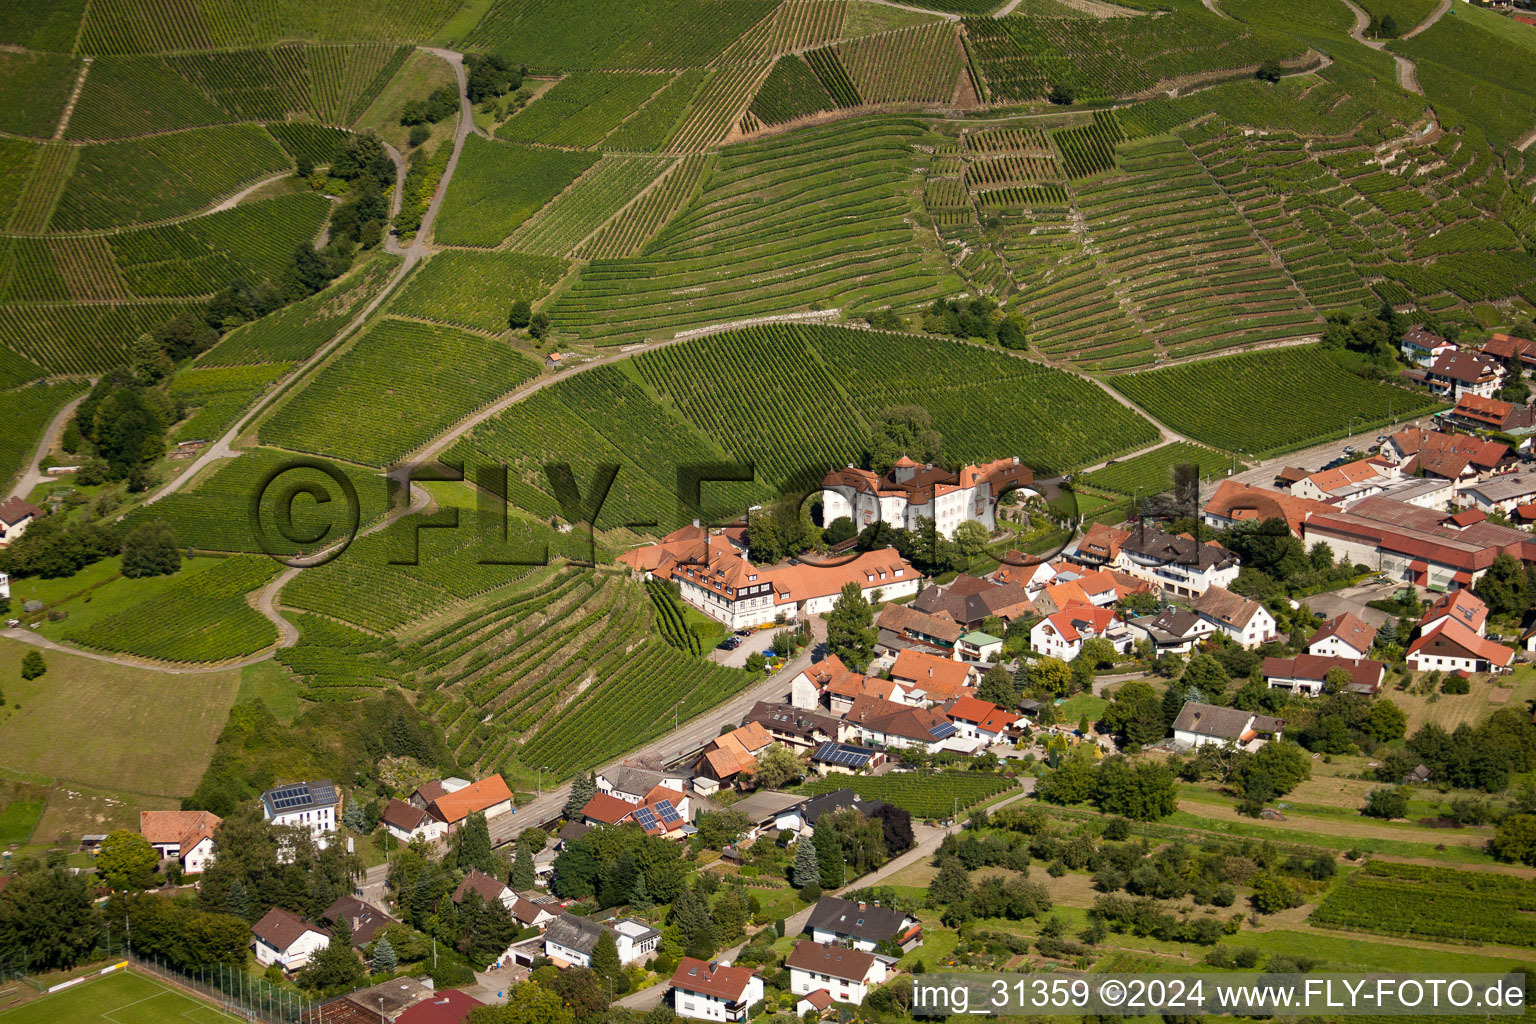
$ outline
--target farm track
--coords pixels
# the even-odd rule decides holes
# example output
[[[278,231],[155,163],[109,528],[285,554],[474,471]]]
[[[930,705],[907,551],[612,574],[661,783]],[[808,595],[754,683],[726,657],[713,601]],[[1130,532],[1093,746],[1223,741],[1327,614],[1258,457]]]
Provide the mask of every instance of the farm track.
[[[290,176],[291,172],[286,171],[254,182],[233,195],[223,200],[200,215],[208,215],[226,211],[236,206],[262,187]]]
[[[88,394],[88,392],[67,403],[51,420],[36,448],[33,457],[20,473],[9,496],[25,500],[33,488],[51,478],[41,471],[41,463],[58,440],[69,418]],[[97,378],[91,378],[90,383],[94,386]]]
[[[950,12],[943,12],[896,2],[892,0],[872,0],[870,1],[886,6],[918,13],[941,17],[945,20],[957,22],[962,20],[961,15]],[[1016,2],[1009,5],[1016,6]]]
[[[66,104],[52,138],[56,140],[62,139],[69,123],[82,91],[88,73],[93,61],[92,57],[87,56],[83,58],[82,66],[69,98]]]
[[[1368,39],[1364,34],[1370,23],[1369,14],[1353,0],[1341,0],[1354,14],[1355,22],[1350,31],[1351,37],[1366,46],[1379,51],[1386,51],[1387,41]],[[1422,96],[1423,91],[1418,81],[1416,64],[1409,58],[1393,53],[1399,86],[1406,91]],[[1439,6],[1421,23],[1402,35],[1403,39],[1413,38],[1434,25],[1450,10],[1453,0],[1440,0]],[[1208,5],[1215,0],[1207,0]]]

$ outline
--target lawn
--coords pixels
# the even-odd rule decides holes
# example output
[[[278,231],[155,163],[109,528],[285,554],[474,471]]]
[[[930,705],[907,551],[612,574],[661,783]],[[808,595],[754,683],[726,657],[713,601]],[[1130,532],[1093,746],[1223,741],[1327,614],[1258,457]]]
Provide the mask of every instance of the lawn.
[[[95,978],[0,1014],[3,1024],[52,1024],[63,1021],[79,1024],[213,1024],[238,1019],[142,975],[121,971],[103,978]]]
[[[0,848],[15,844],[24,844],[29,840],[41,817],[44,809],[44,803],[40,801],[26,800],[11,803],[0,809]]]
[[[191,792],[203,774],[237,691],[238,672],[232,671],[176,675],[116,665],[56,651],[45,652],[46,674],[33,681],[20,680],[20,661],[30,647],[17,641],[0,640],[0,674],[7,704],[0,714],[0,748],[5,768],[48,775],[82,785],[178,797]]]
[[[240,670],[239,687],[235,699],[236,703],[260,698],[281,724],[290,724],[297,716],[300,710],[299,696],[301,687],[288,668],[272,659],[247,666]]]
[[[1082,717],[1086,716],[1090,722],[1097,721],[1109,703],[1106,699],[1085,692],[1075,695],[1057,706],[1061,722],[1075,726]]]

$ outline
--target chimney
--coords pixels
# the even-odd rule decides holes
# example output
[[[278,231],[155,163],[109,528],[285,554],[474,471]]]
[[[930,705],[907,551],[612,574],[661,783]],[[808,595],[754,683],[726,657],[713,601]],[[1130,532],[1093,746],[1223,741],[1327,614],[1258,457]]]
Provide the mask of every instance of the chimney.
[[[866,905],[862,900],[858,904],[858,908],[860,912],[865,911]]]

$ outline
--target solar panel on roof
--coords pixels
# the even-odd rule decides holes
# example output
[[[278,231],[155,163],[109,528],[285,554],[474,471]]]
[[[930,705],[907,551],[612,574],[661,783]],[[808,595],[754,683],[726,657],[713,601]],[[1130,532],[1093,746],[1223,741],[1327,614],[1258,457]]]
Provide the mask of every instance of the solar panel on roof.
[[[943,739],[955,734],[957,731],[956,727],[951,723],[946,722],[934,727],[930,731],[931,735],[936,739]]]
[[[677,810],[669,800],[661,800],[655,806],[655,810],[663,823],[669,823],[681,820],[681,816]]]
[[[642,807],[634,812],[634,818],[644,829],[649,830],[659,827],[650,807]]]

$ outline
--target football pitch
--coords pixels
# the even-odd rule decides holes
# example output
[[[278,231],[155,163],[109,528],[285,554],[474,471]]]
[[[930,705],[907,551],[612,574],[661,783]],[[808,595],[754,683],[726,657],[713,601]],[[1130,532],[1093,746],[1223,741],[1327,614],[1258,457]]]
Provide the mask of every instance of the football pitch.
[[[74,987],[50,994],[9,1011],[0,1011],[0,1021],[4,1024],[177,1024],[219,1024],[239,1020],[147,977],[124,970],[102,978],[94,978]]]

